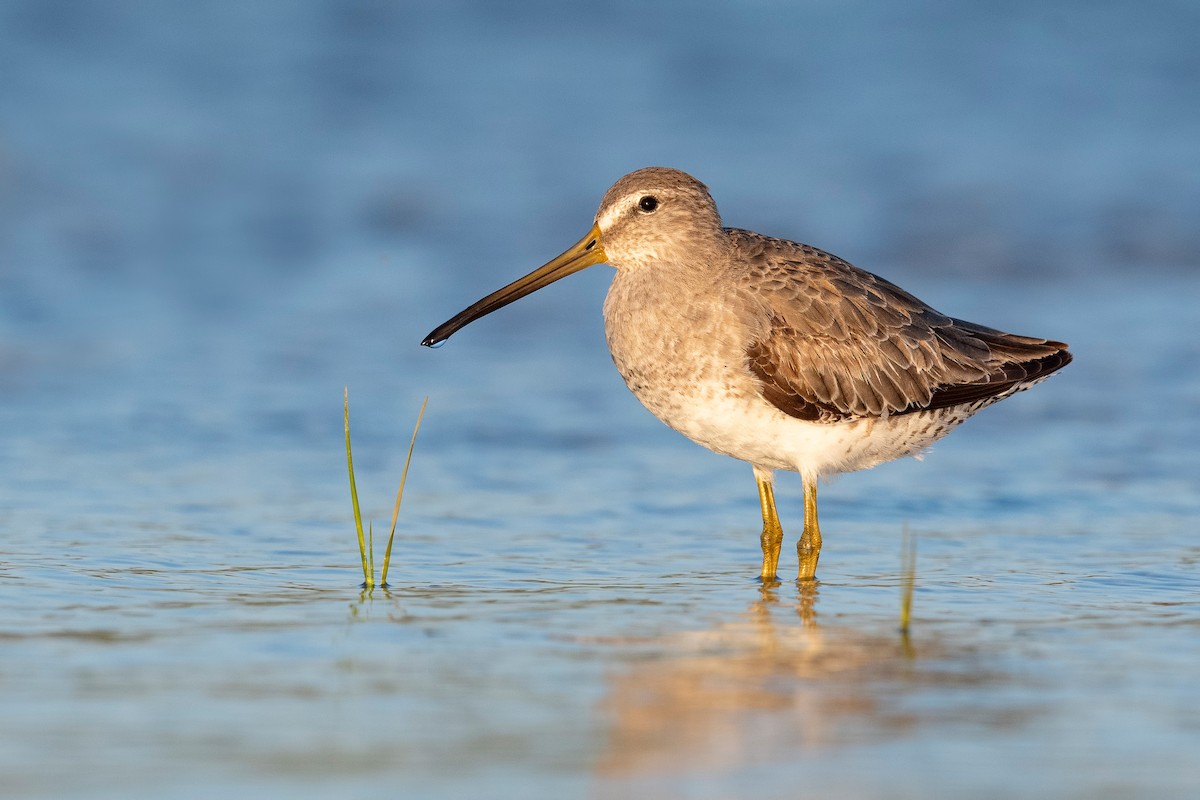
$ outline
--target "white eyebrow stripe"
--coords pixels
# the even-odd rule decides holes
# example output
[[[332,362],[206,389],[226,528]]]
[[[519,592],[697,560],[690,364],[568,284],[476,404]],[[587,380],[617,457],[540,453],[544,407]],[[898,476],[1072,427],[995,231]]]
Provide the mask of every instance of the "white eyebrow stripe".
[[[596,217],[596,223],[602,231],[607,230],[625,210],[628,207],[630,198],[635,194],[641,194],[638,192],[632,192],[622,197],[618,202],[612,204],[600,214]]]

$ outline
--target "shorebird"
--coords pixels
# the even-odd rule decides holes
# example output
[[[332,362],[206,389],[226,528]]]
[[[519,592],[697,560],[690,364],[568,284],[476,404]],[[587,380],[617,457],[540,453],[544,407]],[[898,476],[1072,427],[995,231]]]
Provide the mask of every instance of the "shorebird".
[[[550,262],[475,303],[433,330],[421,344],[435,346],[469,323],[551,283],[594,264],[608,263],[617,271],[603,307],[607,343],[616,366],[632,393],[662,422],[709,449],[750,463],[757,483],[763,521],[761,580],[775,581],[783,534],[775,505],[773,480],[776,469],[799,472],[804,489],[804,528],[797,545],[800,580],[814,579],[822,541],[817,515],[817,488],[820,477],[864,469],[908,455],[917,455],[980,409],[1036,384],[1072,361],[1066,343],[1016,335],[944,315],[890,282],[815,247],[723,226],[716,205],[704,183],[679,170],[655,167],[638,170],[619,179],[605,194],[588,235]]]

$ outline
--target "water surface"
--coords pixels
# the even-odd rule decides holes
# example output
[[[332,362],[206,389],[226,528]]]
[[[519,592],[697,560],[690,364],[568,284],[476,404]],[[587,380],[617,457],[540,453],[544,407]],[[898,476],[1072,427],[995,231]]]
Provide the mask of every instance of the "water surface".
[[[0,13],[0,324],[0,795],[21,797],[402,796],[632,797],[1193,797],[1199,788],[1200,538],[1200,373],[1193,301],[1200,289],[1197,62],[1190,7],[1019,4],[989,11],[952,4],[762,4],[741,10],[674,4],[494,11],[488,4],[263,3],[194,8],[9,2]],[[974,418],[927,456],[841,478],[821,489],[825,547],[817,586],[796,587],[789,540],[777,588],[758,585],[758,505],[748,467],[694,446],[659,424],[625,391],[604,350],[599,308],[608,277],[600,266],[476,324],[434,353],[416,344],[437,322],[577,240],[607,186],[625,171],[656,162],[688,169],[710,184],[728,223],[807,240],[884,274],[954,316],[1070,342],[1078,360],[1059,376]],[[389,589],[361,592],[342,450],[341,392],[350,385],[360,496],[371,519],[386,520],[421,397],[431,396],[404,503]],[[902,536],[919,544],[912,636],[898,635]],[[800,481],[781,475],[777,496],[790,541],[800,532]]]

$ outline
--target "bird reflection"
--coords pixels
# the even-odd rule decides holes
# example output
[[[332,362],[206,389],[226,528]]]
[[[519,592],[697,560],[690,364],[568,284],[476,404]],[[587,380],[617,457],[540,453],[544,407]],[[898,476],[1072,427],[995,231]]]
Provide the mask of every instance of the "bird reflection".
[[[867,741],[903,733],[919,721],[904,699],[906,689],[922,685],[998,679],[994,674],[947,675],[944,669],[920,669],[918,654],[940,660],[948,654],[932,644],[915,649],[906,637],[887,624],[869,632],[820,623],[816,609],[821,583],[806,580],[794,584],[796,594],[785,602],[779,582],[763,584],[760,596],[739,619],[706,631],[672,635],[660,643],[666,656],[638,663],[613,679],[602,707],[609,721],[605,745],[594,766],[603,790],[622,796],[621,779],[691,770],[729,771],[753,764],[785,760],[804,748]]]

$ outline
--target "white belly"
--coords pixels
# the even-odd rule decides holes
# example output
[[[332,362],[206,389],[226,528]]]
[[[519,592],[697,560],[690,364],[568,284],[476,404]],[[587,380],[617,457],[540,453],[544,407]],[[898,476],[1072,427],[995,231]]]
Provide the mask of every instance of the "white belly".
[[[662,404],[662,391],[634,391],[640,400],[665,423],[694,441],[712,450],[767,469],[795,471],[813,477],[866,469],[891,460],[920,453],[967,418],[970,413],[923,412],[887,417],[827,423],[805,421],[788,416],[760,398],[729,395],[716,386],[702,387],[683,401]]]

